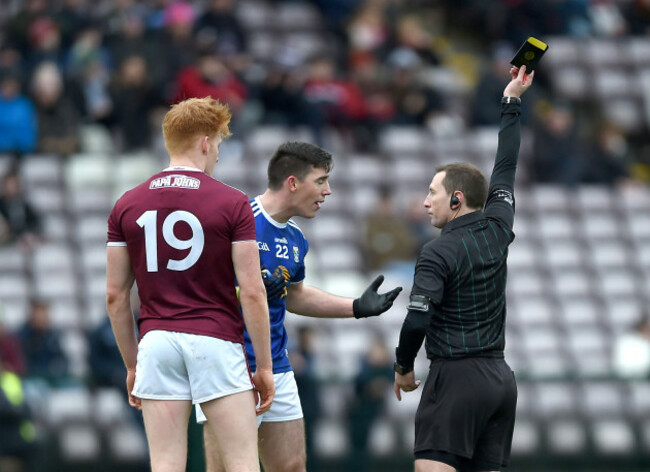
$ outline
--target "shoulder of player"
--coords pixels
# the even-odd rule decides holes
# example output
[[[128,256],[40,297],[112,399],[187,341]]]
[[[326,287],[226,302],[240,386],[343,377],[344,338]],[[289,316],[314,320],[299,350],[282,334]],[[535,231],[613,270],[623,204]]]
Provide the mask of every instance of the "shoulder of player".
[[[287,222],[287,228],[291,228],[293,230],[297,232],[304,237],[304,235],[302,231],[298,225],[291,219]]]
[[[420,257],[431,258],[443,258],[454,257],[460,245],[460,240],[456,235],[452,235],[448,233],[443,233],[437,238],[430,241],[423,246],[420,253]]]
[[[148,189],[151,179],[150,179],[130,189],[125,191],[121,196],[119,196],[115,202],[114,207],[119,207],[117,206],[123,205],[134,199],[139,200],[138,194]]]
[[[234,194],[243,196],[247,200],[249,200],[249,198],[243,190],[242,192],[242,190],[227,184],[223,183],[223,182],[216,179],[211,179],[216,183],[229,191],[233,192]]]

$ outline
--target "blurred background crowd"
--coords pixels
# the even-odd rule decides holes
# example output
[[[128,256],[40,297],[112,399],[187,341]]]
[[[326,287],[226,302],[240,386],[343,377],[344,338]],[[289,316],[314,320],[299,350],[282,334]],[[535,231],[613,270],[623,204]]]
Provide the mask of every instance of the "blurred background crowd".
[[[183,1],[161,0],[0,0],[0,471],[101,470],[146,470],[146,446],[138,413],[127,408],[123,389],[124,371],[104,309],[106,217],[117,197],[167,164],[159,123],[170,105],[185,98],[211,96],[231,106],[233,136],[223,144],[214,176],[254,197],[266,187],[266,161],[280,142],[305,139],[334,152],[333,192],[315,219],[297,221],[310,240],[307,282],[335,293],[357,296],[376,272],[386,273],[388,286],[402,284],[406,289],[389,312],[375,321],[322,321],[289,315],[290,349],[306,416],[310,471],[411,471],[412,419],[419,395],[411,394],[399,405],[391,395],[393,354],[419,248],[436,234],[421,206],[436,164],[468,160],[489,175],[496,148],[501,94],[508,79],[509,60],[528,35],[550,44],[535,76],[536,85],[524,98],[515,234],[510,260],[507,358],[520,380],[519,418],[513,448],[513,470],[650,470],[650,129],[650,0],[223,0]],[[190,457],[189,470],[201,470],[200,450]],[[426,359],[419,359],[415,374],[426,376]]]

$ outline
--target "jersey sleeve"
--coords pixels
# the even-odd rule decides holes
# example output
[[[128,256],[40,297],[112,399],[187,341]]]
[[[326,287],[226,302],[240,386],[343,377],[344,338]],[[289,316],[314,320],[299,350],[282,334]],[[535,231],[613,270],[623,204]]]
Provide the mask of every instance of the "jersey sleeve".
[[[301,249],[302,253],[299,259],[298,267],[290,281],[292,283],[298,283],[302,282],[305,278],[305,263],[304,261],[306,256],[309,249],[309,244],[307,239],[303,235],[301,243],[298,247]]]
[[[411,295],[423,295],[427,297],[435,304],[439,304],[442,300],[444,289],[448,276],[448,265],[438,250],[436,250],[438,239],[429,244],[425,245],[418,257],[415,269],[414,281]]]
[[[512,230],[515,209],[514,200],[514,184],[521,138],[520,125],[520,105],[513,103],[503,103],[502,109],[501,123],[498,140],[498,146],[488,192],[488,196],[484,212],[487,217],[499,220]]]
[[[120,223],[120,216],[121,212],[120,207],[121,200],[118,200],[111,212],[109,216],[108,223],[107,242],[107,246],[126,246],[126,239],[122,231]]]
[[[512,190],[504,188],[495,188],[490,191],[486,204],[484,213],[486,217],[498,220],[502,222],[510,229],[512,229],[514,223],[515,203],[514,195]]]
[[[251,206],[247,198],[244,195],[243,198],[238,199],[234,205],[233,216],[233,224],[231,240],[234,242],[243,241],[255,241],[256,239],[255,222]]]

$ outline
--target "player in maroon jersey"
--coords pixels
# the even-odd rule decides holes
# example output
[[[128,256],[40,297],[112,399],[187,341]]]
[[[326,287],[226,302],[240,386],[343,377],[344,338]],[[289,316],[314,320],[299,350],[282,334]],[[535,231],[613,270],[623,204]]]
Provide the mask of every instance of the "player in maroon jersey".
[[[221,447],[228,470],[259,471],[255,414],[257,397],[251,393],[253,389],[259,394],[258,415],[269,409],[274,395],[269,329],[269,317],[265,288],[262,281],[253,214],[246,195],[212,178],[220,143],[229,133],[230,114],[226,106],[211,98],[190,99],[173,106],[163,120],[163,133],[170,160],[169,167],[123,195],[116,203],[108,222],[107,275],[107,306],[113,329],[127,369],[126,385],[130,404],[143,412],[153,471],[185,471],[187,451],[187,426],[192,404],[200,404]],[[255,347],[258,367],[251,378],[243,346],[244,321]],[[142,304],[138,324],[140,339],[138,344],[129,295],[135,281]],[[234,284],[235,276],[239,285],[239,303]]]

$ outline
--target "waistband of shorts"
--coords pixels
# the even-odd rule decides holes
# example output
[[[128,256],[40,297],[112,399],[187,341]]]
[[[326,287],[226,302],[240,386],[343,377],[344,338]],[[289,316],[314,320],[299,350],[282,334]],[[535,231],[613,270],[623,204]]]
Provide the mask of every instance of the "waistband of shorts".
[[[490,352],[477,355],[456,356],[452,357],[431,357],[428,359],[432,362],[450,361],[449,362],[468,360],[471,359],[500,360],[504,360],[505,356],[503,351],[490,351]]]

